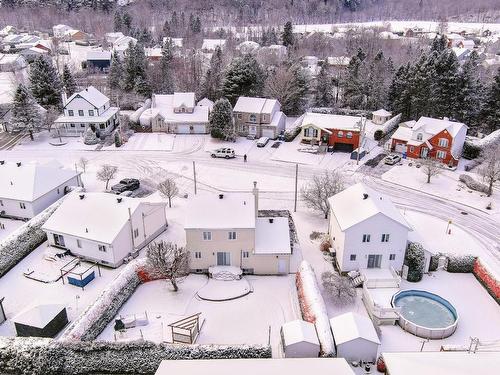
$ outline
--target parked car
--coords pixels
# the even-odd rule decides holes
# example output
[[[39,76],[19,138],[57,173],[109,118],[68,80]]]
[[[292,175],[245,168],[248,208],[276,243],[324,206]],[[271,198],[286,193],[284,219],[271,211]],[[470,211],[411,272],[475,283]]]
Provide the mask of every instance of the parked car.
[[[126,191],[132,191],[137,189],[141,186],[139,180],[132,178],[125,178],[127,179],[122,179],[119,183],[112,186],[111,189],[114,192],[118,194],[122,193]]]
[[[252,134],[250,134],[245,137],[249,140],[255,140],[256,136]]]
[[[58,51],[59,54],[62,55],[69,55],[69,51],[67,49],[63,48],[59,48]]]
[[[269,138],[267,137],[261,137],[257,142],[257,147],[265,147],[269,141]]]
[[[230,158],[235,158],[235,153],[233,149],[231,148],[222,148],[212,151],[211,156],[211,157],[216,158],[216,157],[221,158],[229,159]]]
[[[394,154],[390,154],[384,158],[384,163],[388,165],[393,165],[401,161],[401,156]]]

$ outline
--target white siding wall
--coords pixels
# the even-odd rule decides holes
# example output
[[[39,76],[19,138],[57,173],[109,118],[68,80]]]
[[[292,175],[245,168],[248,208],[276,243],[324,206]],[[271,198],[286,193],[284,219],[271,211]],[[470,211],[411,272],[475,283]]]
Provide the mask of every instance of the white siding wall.
[[[19,218],[24,218],[28,219],[34,217],[34,213],[33,204],[30,202],[26,202],[15,200],[0,198],[2,201],[2,206],[0,206],[0,211],[5,211],[5,215],[14,217]],[[21,208],[20,203],[24,203],[26,208],[24,209]]]
[[[348,361],[357,361],[361,360],[368,361],[375,361],[377,357],[378,347],[379,345],[373,342],[361,338],[353,340],[337,346],[337,357],[341,357],[346,359]]]
[[[89,116],[89,110],[94,110],[94,116],[97,116],[103,113],[106,109],[110,107],[109,101],[100,107],[96,111],[95,107],[86,100],[80,97],[76,97],[65,106],[64,113],[65,116],[69,116],[69,110],[74,110],[74,117],[79,117],[78,110],[84,110],[84,116]]]
[[[333,212],[330,209],[329,222],[329,229],[330,239],[332,246],[336,252],[337,259],[340,267],[342,267],[343,262],[342,261],[344,252],[345,234],[341,229]]]

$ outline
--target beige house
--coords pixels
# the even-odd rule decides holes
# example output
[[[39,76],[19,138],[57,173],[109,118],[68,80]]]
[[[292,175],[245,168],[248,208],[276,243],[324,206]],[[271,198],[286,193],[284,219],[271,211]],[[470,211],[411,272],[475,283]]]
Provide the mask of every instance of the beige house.
[[[244,136],[251,135],[257,138],[262,137],[268,137],[272,139],[277,138],[280,133],[284,132],[286,123],[286,116],[281,110],[281,106],[278,100],[272,99],[249,97],[239,97],[239,98],[233,109],[233,114],[235,122],[236,130],[240,135]]]
[[[288,217],[258,217],[258,190],[255,185],[252,193],[240,193],[220,194],[216,196],[200,196],[193,199],[189,206],[185,225],[187,249],[190,253],[190,268],[192,272],[207,272],[210,266],[229,266],[241,268],[244,273],[265,275],[288,274],[290,270],[290,259],[292,252]]]

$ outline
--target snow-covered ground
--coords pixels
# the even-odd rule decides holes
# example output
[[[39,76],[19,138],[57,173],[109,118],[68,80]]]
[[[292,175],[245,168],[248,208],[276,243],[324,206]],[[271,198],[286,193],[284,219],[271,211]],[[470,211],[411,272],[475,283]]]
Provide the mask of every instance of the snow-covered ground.
[[[59,138],[53,138],[49,132],[45,130],[34,134],[34,140],[31,141],[30,137],[24,137],[13,149],[17,151],[37,151],[41,150],[46,151],[50,151],[53,153],[53,157],[57,157],[57,153],[62,150],[66,151],[71,150],[87,151],[96,149],[96,145],[85,145],[82,137],[62,137],[62,141],[66,144],[55,146],[49,143],[55,141],[59,142]]]
[[[1,241],[11,233],[22,225],[24,224],[24,222],[20,220],[15,220],[4,218],[0,218],[0,241]]]
[[[173,149],[176,136],[172,134],[160,133],[136,133],[129,138],[127,142],[123,144],[120,148],[116,148],[114,144],[103,148],[107,150],[124,151],[132,150],[149,151],[170,151]]]

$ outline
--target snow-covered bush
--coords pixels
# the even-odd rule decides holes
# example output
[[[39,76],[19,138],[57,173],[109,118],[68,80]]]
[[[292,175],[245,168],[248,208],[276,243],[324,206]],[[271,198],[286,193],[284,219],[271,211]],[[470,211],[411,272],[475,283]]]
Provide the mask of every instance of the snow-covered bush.
[[[430,259],[429,270],[430,271],[432,272],[437,270],[439,265],[439,259],[441,255],[442,254],[433,254]]]
[[[402,114],[398,114],[387,121],[383,124],[382,129],[384,134],[387,134],[394,130],[399,125],[401,118]]]
[[[115,147],[119,148],[120,147],[122,146],[122,138],[119,130],[116,130],[114,134],[114,141]]]
[[[474,265],[473,272],[476,278],[485,288],[496,301],[500,305],[500,280],[495,272],[487,264],[482,262],[479,256],[475,261]]]
[[[124,343],[116,342],[68,342],[39,338],[12,338],[0,337],[0,368],[3,374],[43,375],[50,374],[70,375],[103,373],[110,374],[152,374],[156,371],[162,360],[213,359],[261,358],[271,358],[271,348],[266,345],[187,345],[157,344],[146,341],[137,341]]]
[[[479,156],[481,152],[481,148],[469,142],[465,142],[463,147],[462,156],[466,159],[470,160],[475,159]]]
[[[449,255],[448,258],[447,266],[446,270],[451,273],[472,273],[474,269],[474,264],[477,257],[470,255]]]
[[[459,177],[459,181],[463,183],[469,188],[473,190],[485,193],[488,193],[488,186],[482,183],[475,180],[470,176],[466,174],[461,174]]]
[[[302,314],[304,320],[315,324],[321,348],[321,355],[326,357],[335,356],[335,351],[333,337],[331,330],[325,303],[321,294],[314,271],[310,264],[303,260],[296,275],[296,284],[299,302]]]
[[[421,280],[423,275],[425,263],[425,255],[423,246],[419,243],[415,242],[411,242],[408,248],[405,255],[404,264],[408,266],[407,281],[413,282],[417,282]]]
[[[87,145],[94,145],[98,143],[99,143],[99,139],[97,137],[95,132],[89,127],[86,131],[84,135],[84,144]]]
[[[377,141],[381,140],[384,136],[384,134],[383,130],[379,129],[374,132],[374,140]]]
[[[56,209],[57,209],[64,199],[63,197],[40,213],[18,228],[0,242],[0,278],[4,275],[13,267],[26,256],[34,250],[47,239],[46,233],[41,228]]]

